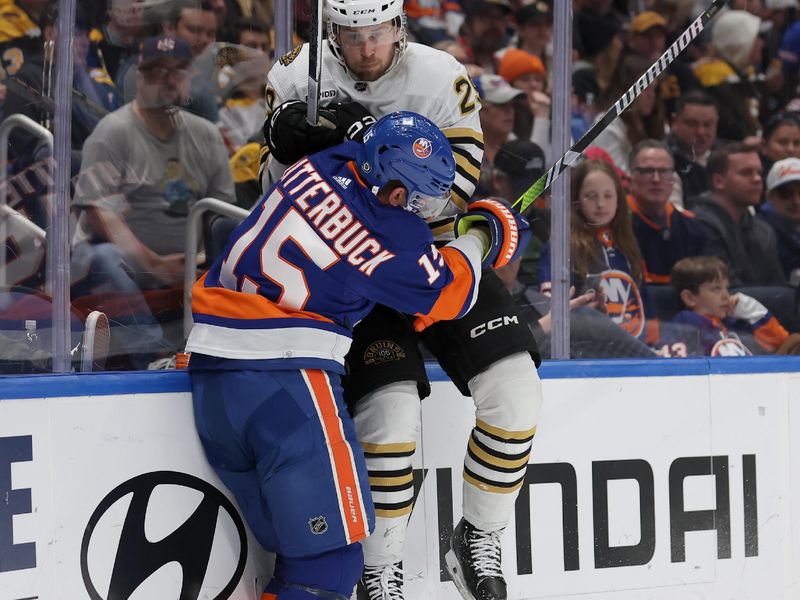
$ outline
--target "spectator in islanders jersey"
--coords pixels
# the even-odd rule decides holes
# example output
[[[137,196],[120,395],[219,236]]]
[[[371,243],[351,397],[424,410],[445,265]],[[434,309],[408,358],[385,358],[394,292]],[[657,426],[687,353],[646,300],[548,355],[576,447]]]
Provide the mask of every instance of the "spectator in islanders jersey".
[[[670,271],[675,263],[683,257],[702,255],[705,239],[702,226],[697,222],[693,213],[669,203],[669,199],[676,176],[672,157],[665,143],[647,138],[635,146],[630,156],[631,172],[628,201],[632,214],[632,225],[642,254],[644,281],[649,284],[668,284]]]
[[[415,316],[424,324],[466,316],[476,302],[482,268],[501,268],[518,257],[528,234],[527,223],[496,201],[476,202],[457,225],[458,238],[438,250],[424,219],[438,210],[455,177],[455,160],[447,137],[429,120],[412,112],[387,114],[368,130],[363,144],[347,141],[294,163],[232,235],[225,252],[193,287],[192,306],[195,323],[188,340],[196,426],[209,463],[234,495],[255,536],[265,549],[277,554],[274,575],[264,591],[263,600],[318,600],[322,598],[350,598],[364,566],[362,542],[376,526],[364,454],[344,401],[341,378],[354,327],[378,302]],[[485,232],[478,224],[491,225],[496,234]]]
[[[758,301],[742,293],[731,294],[729,290],[729,279],[727,266],[715,256],[686,257],[676,263],[671,272],[671,285],[683,309],[675,317],[672,324],[683,327],[665,327],[665,335],[659,344],[662,355],[678,357],[698,355],[705,356],[741,356],[774,352],[787,342],[789,334],[773,315]]]
[[[631,218],[621,181],[612,167],[603,161],[586,160],[573,169],[571,187],[571,285],[575,286],[578,294],[582,294],[590,288],[594,288],[601,298],[597,308],[607,313],[609,317],[632,336],[647,340],[646,316],[641,255],[631,224]],[[549,293],[551,288],[550,243],[543,248],[539,264],[538,282],[542,293]],[[653,342],[657,335],[654,331],[651,335]]]

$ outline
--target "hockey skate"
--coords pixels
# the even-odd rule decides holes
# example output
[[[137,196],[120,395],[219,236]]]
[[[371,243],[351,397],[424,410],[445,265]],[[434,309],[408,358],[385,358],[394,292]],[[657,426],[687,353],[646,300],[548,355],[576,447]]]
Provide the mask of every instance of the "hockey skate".
[[[357,600],[403,600],[403,583],[402,562],[384,566],[369,566],[365,565],[363,574],[357,586]]]
[[[501,569],[501,551],[500,538],[502,531],[487,532],[476,528],[462,518],[455,529],[451,541],[451,549],[447,552],[445,559],[450,575],[464,600],[507,600],[506,584]]]

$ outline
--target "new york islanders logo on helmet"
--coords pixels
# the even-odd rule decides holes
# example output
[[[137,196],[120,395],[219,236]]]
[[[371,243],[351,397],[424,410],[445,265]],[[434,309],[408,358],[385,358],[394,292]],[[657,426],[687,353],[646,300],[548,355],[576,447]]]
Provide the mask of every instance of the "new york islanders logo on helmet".
[[[413,151],[416,156],[420,158],[425,159],[431,155],[432,151],[432,142],[426,138],[420,137],[415,140],[413,144]]]

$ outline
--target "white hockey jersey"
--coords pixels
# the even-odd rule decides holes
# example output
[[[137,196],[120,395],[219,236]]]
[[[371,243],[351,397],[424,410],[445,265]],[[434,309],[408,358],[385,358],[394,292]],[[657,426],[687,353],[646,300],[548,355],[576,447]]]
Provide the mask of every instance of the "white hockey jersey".
[[[323,43],[320,105],[353,101],[362,104],[376,119],[392,111],[404,110],[416,112],[426,116],[441,128],[452,144],[457,166],[456,178],[452,190],[452,200],[459,210],[463,209],[473,193],[478,180],[483,154],[483,138],[479,117],[480,101],[465,68],[447,53],[416,43],[409,43],[404,53],[388,71],[375,82],[358,82],[339,62],[328,45]],[[275,62],[268,75],[267,98],[268,112],[287,100],[306,100],[308,85],[308,45],[304,43]],[[270,158],[269,173],[271,182],[276,180],[286,167]],[[262,155],[262,162],[269,157]]]

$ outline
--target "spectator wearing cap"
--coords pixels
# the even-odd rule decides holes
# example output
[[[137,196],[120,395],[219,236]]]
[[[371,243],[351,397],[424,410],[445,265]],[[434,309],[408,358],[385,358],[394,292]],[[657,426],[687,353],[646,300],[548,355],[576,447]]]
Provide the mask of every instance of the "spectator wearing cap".
[[[484,159],[491,163],[500,146],[509,139],[513,139],[514,113],[514,100],[525,100],[525,92],[513,87],[501,76],[492,74],[482,74],[474,80],[482,105],[480,113],[481,124],[484,137]]]
[[[543,63],[548,73],[550,72],[552,63],[552,47],[553,13],[552,0],[535,0],[524,5],[516,11],[515,18],[517,25],[517,47],[539,58]]]
[[[634,17],[630,24],[628,39],[628,45],[633,52],[653,62],[663,53],[666,47],[666,19],[658,13],[653,11],[643,11]]]
[[[784,274],[793,286],[800,286],[800,158],[790,157],[775,162],[769,171],[766,182],[767,199],[757,216],[770,225],[777,236],[778,253]]]
[[[108,290],[127,294],[129,305],[143,309],[136,315],[119,315],[119,319],[142,325],[125,329],[115,336],[130,355],[150,355],[155,349],[174,350],[164,339],[160,326],[148,311],[139,291],[181,286],[183,279],[187,213],[194,202],[206,196],[232,202],[234,191],[224,143],[218,129],[207,121],[178,108],[189,89],[187,70],[191,59],[191,47],[183,40],[165,34],[145,40],[140,56],[135,99],[102,119],[86,141],[83,160],[72,206],[79,217],[73,241],[73,298]]]
[[[666,133],[664,109],[660,99],[660,90],[656,82],[642,90],[630,106],[599,135],[594,144],[605,149],[609,153],[616,164],[626,173],[630,173],[629,159],[631,151],[636,144],[647,138],[662,139]],[[641,76],[649,68],[651,63],[640,56],[628,55],[622,59],[613,75],[608,88],[602,92],[599,101],[599,108],[601,112],[608,110]]]
[[[213,4],[206,0],[172,0],[169,17],[163,24],[164,34],[185,41],[190,48],[191,60],[189,75],[190,91],[185,96],[183,108],[214,123],[219,122],[219,115],[216,95],[211,83],[212,73],[216,67],[212,50],[217,33],[218,17]],[[125,74],[121,86],[121,97],[124,102],[129,102],[137,95],[136,86],[139,80],[135,69],[131,68]]]
[[[527,109],[524,92],[512,87],[502,76],[491,74],[483,74],[473,79],[481,101],[481,109],[479,114],[484,140],[484,153],[480,177],[475,193],[475,197],[490,195],[492,165],[496,154],[503,143],[516,138],[513,132],[515,116],[515,109]]]
[[[640,13],[631,21],[628,38],[628,46],[631,52],[652,64],[662,55],[666,47],[667,21],[662,15],[654,11],[645,11]],[[673,111],[675,100],[684,92],[700,86],[695,76],[690,65],[683,55],[678,55],[667,67],[661,75],[659,84],[661,99],[668,113]]]
[[[467,49],[469,62],[479,66],[489,73],[493,73],[495,69],[495,53],[507,45],[510,24],[509,17],[512,10],[508,0],[467,0],[464,9],[465,19],[461,29],[461,43]]]
[[[551,98],[545,92],[547,83],[545,69],[541,60],[537,57],[517,48],[510,48],[503,53],[498,65],[498,74],[516,88],[525,92],[527,97],[529,110],[515,110],[515,121],[514,132],[516,136],[525,139],[529,139],[543,148],[547,156],[549,156]]]
[[[573,45],[581,59],[573,65],[574,70],[585,68],[592,69],[596,81],[601,91],[606,89],[619,60],[624,46],[621,35],[621,25],[618,19],[612,15],[600,15],[589,9],[581,9],[574,14],[574,32]]]

